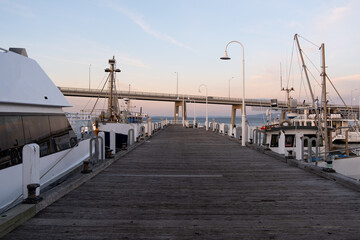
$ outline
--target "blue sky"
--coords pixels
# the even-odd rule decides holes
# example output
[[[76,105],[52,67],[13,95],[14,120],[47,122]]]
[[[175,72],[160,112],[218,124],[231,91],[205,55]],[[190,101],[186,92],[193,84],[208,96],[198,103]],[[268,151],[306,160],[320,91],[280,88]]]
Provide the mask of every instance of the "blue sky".
[[[241,41],[245,48],[246,98],[277,98],[283,101],[285,96],[280,90],[280,61],[282,66],[284,84],[289,80],[289,87],[294,87],[293,97],[301,101],[307,97],[300,87],[301,80],[296,56],[291,61],[294,34],[299,34],[317,45],[325,42],[327,72],[347,103],[351,102],[350,95],[353,95],[353,101],[358,103],[360,92],[360,33],[357,28],[360,23],[360,1],[352,0],[334,0],[276,1],[256,0],[250,1],[228,0],[217,1],[209,0],[166,0],[100,1],[82,0],[72,1],[36,0],[30,1],[0,0],[0,27],[1,35],[0,48],[25,47],[30,57],[38,61],[57,86],[68,87],[89,87],[89,67],[91,74],[91,88],[98,88],[105,75],[104,70],[107,66],[107,60],[113,56],[117,59],[117,65],[122,71],[117,77],[120,89],[127,91],[131,83],[131,90],[170,93],[176,93],[176,76],[175,72],[179,72],[179,93],[198,94],[198,85],[207,84],[209,95],[228,97],[228,79],[235,77],[231,81],[231,97],[242,97],[242,69],[241,64],[242,48],[236,44],[231,44],[227,50],[232,61],[222,61],[218,58],[223,55],[225,45],[232,40]],[[143,106],[144,110],[153,115],[172,115],[173,103],[156,103],[136,102],[137,107]],[[320,67],[320,58],[318,49],[304,39],[300,39],[304,51],[315,66]],[[230,114],[230,107],[212,106],[209,113],[216,115]],[[71,98],[71,103],[78,109],[84,107],[87,101]],[[332,102],[339,102],[332,90],[328,91]],[[320,87],[314,83],[315,90],[320,98]],[[199,104],[198,113],[202,114],[204,109]],[[293,71],[289,73],[291,62]]]

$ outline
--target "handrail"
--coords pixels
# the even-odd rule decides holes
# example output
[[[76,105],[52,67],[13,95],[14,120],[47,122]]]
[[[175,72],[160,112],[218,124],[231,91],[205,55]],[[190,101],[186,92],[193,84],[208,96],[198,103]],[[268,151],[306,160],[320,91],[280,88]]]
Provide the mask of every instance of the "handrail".
[[[182,101],[183,99],[187,102],[191,100],[195,100],[205,101],[205,96],[199,95],[179,94],[179,99],[177,94],[148,92],[136,91],[117,91],[116,94],[127,97],[141,97],[141,96],[149,98],[153,97],[164,98],[172,98],[168,100],[174,101],[172,100]],[[108,90],[101,91],[97,89],[77,88],[62,87],[58,87],[59,90],[65,92],[69,92],[85,94],[92,94],[97,96],[101,95],[103,96],[107,94]],[[208,100],[210,103],[219,102],[226,104],[242,104],[242,98],[235,98],[211,96],[208,96]],[[250,104],[254,106],[270,106],[271,99],[256,99],[246,98],[247,105]],[[281,107],[287,107],[287,101],[278,101],[278,105]],[[329,104],[328,107],[335,108],[343,108],[342,105]],[[354,111],[358,110],[358,106],[354,105]]]
[[[177,94],[161,93],[148,92],[134,91],[117,91],[116,94],[124,96],[130,96],[128,97],[135,96],[153,97],[166,98],[170,98],[175,99],[179,101],[183,100],[187,102],[191,100],[205,100],[206,97],[201,95],[179,94],[180,96],[182,95],[184,96],[178,98]],[[99,90],[94,89],[76,88],[62,87],[58,87],[59,90],[63,92],[68,92],[88,94],[93,94],[95,95],[104,94],[104,95],[108,93],[108,89],[102,92]],[[213,102],[220,101],[226,103],[232,103],[237,102],[241,104],[243,98],[230,98],[226,97],[208,96],[208,101]],[[246,101],[258,105],[270,105],[270,99],[246,99]],[[279,105],[284,105],[287,103],[279,101]]]

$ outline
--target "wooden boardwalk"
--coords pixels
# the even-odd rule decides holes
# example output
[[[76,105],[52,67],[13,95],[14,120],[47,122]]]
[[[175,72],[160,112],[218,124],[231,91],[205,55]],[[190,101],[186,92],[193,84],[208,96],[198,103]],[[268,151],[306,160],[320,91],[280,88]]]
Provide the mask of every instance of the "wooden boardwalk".
[[[360,239],[360,193],[346,188],[338,184],[289,165],[256,151],[243,147],[237,142],[225,137],[199,129],[186,129],[179,126],[171,126],[162,132],[120,159],[101,173],[39,213],[35,217],[4,237],[4,239],[142,239]]]

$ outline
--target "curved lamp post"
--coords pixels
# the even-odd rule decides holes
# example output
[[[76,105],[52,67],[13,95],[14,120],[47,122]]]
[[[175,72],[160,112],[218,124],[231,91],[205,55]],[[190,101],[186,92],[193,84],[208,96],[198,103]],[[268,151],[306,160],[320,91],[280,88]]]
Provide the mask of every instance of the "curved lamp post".
[[[243,51],[242,53],[242,57],[243,79],[243,87],[242,106],[242,146],[245,146],[246,140],[247,139],[246,132],[246,120],[245,107],[246,109],[245,102],[245,64],[244,51],[244,47],[242,43],[238,41],[231,41],[226,45],[225,49],[224,56],[219,59],[224,60],[228,60],[232,59],[227,55],[227,48],[229,44],[233,43],[237,43],[241,46]]]
[[[196,119],[196,112],[195,108],[196,110],[195,100],[195,98],[193,102],[194,104],[194,108],[193,109],[194,113],[194,117],[193,124],[195,125],[193,125],[195,129]]]
[[[186,103],[184,98],[184,94],[183,93],[183,98],[182,113],[182,124],[184,128],[185,126],[185,105]]]
[[[356,89],[351,90],[351,111],[353,111],[353,107],[352,102],[353,104],[352,100],[353,102],[353,92],[358,90],[360,90],[356,88]]]
[[[178,72],[175,72],[177,76],[177,86],[176,91],[177,99],[179,99],[178,88]]]
[[[206,91],[206,131],[208,131],[208,97],[207,86],[205,84],[201,84],[199,87],[199,93],[201,93],[201,87],[205,87]]]
[[[228,81],[228,94],[230,100],[230,81],[235,77],[231,77]]]

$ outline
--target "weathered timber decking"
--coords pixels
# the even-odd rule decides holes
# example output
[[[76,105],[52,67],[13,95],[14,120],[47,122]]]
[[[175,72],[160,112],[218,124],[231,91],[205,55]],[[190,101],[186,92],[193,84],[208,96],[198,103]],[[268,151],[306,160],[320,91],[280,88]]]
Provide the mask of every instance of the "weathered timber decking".
[[[169,239],[360,239],[360,193],[346,188],[336,183],[294,167],[246,147],[242,147],[236,141],[199,129],[186,129],[179,126],[171,126],[158,135],[120,159],[101,173],[39,213],[35,217],[4,237],[4,239]]]

